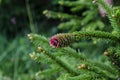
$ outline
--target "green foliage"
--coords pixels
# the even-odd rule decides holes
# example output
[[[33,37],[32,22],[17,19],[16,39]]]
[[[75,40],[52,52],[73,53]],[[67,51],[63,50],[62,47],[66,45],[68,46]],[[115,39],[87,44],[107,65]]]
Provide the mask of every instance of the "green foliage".
[[[31,58],[40,63],[46,65],[44,69],[36,74],[36,78],[38,79],[51,80],[55,79],[56,80],[117,80],[120,76],[120,64],[119,66],[120,60],[120,37],[119,32],[120,28],[119,21],[119,16],[120,10],[119,12],[119,7],[112,7],[106,3],[102,0],[94,0],[94,4],[92,0],[78,0],[74,1],[68,0],[67,1],[63,0],[59,0],[58,3],[63,7],[62,11],[54,12],[56,11],[47,10],[43,11],[43,15],[44,13],[48,18],[59,19],[61,20],[61,22],[58,26],[58,28],[66,32],[70,32],[72,33],[68,33],[58,34],[51,38],[50,39],[40,35],[36,34],[28,34],[28,36],[34,47],[34,52],[30,54]],[[104,8],[109,19],[110,23],[104,22],[109,20],[105,19],[105,21],[101,18],[99,14],[98,7],[96,7],[100,5]],[[62,46],[53,48],[50,46],[51,44],[56,45],[62,45]],[[73,43],[75,42],[77,43],[69,46],[71,47],[65,47],[65,46]],[[64,7],[67,7],[67,11],[64,10]],[[102,54],[100,53],[104,53],[104,57]],[[91,51],[93,52],[89,51],[89,47]],[[52,42],[48,42],[51,41],[52,39]]]
[[[116,80],[120,78],[120,20],[120,11],[119,0],[114,0],[114,6],[109,5],[104,2],[104,0],[46,0],[22,0],[18,1],[14,0],[0,0],[0,9],[1,13],[0,18],[0,43],[1,41],[0,48],[0,80]],[[54,48],[50,46],[50,42],[51,38],[46,38],[45,36],[50,36],[56,33],[61,33],[54,36],[58,39],[53,39],[53,42],[62,46]],[[99,9],[100,7],[104,9],[107,15],[106,17],[102,17]],[[28,36],[33,45],[30,45],[28,40],[22,35],[27,33],[32,32]],[[34,51],[30,54],[27,54],[32,51]],[[39,35],[34,33],[41,33]]]
[[[72,80],[74,80],[74,78],[78,80],[83,78],[84,80],[84,78],[88,79],[89,77],[90,80],[94,79],[102,79],[103,77],[103,80],[106,79],[115,79],[119,76],[117,76],[118,73],[115,67],[114,67],[109,63],[103,63],[101,59],[99,62],[99,63],[93,60],[89,59],[86,59],[88,58],[82,55],[84,54],[80,53],[77,53],[72,49],[68,47],[64,48],[53,48],[49,45],[48,41],[49,40],[44,37],[32,34],[30,34],[29,37],[33,43],[34,45],[35,46],[36,46],[35,50],[36,51],[29,55],[35,60],[35,61],[40,62],[44,64],[49,64],[50,66],[48,70],[47,71],[47,67],[44,71],[36,73],[39,74],[40,74],[46,77],[42,78],[45,79],[49,78],[45,76],[51,75],[57,73],[55,74],[59,74],[62,73],[60,74],[67,73],[66,72],[70,74],[68,78],[68,79],[69,80],[69,77]],[[87,72],[90,72],[90,74],[94,74],[94,76],[86,76],[86,70],[88,70]],[[64,76],[63,78],[61,74],[60,78],[58,78],[58,80],[61,79],[59,80],[66,78],[65,75],[67,74],[64,74]],[[111,73],[111,70],[116,72]],[[73,75],[78,76],[76,77],[72,77]],[[51,74],[49,74],[49,71],[53,73]],[[84,64],[85,64],[85,66],[80,66]],[[42,45],[42,48],[39,46]],[[104,61],[107,62],[107,60]],[[47,44],[47,48],[46,46]],[[41,77],[39,78],[41,79]],[[84,71],[81,71],[82,70]],[[91,77],[91,79],[90,78]]]
[[[106,2],[104,0],[101,0],[97,2],[101,4],[99,5],[103,5],[102,6],[106,11],[109,19],[114,30],[113,31],[117,32],[115,31],[119,32],[120,28],[119,23],[120,22],[116,19],[113,18],[118,15],[115,14],[119,14],[119,10],[118,12],[119,8],[115,10],[113,10],[113,8],[107,4],[103,4]]]
[[[102,18],[98,17],[98,10],[94,8],[97,8],[97,6],[91,3],[93,2],[91,0],[83,1],[85,0],[70,1],[61,1],[63,0],[59,1],[59,4],[62,6],[69,7],[70,9],[70,13],[66,12],[67,13],[62,12],[64,13],[59,12],[55,12],[47,10],[46,12],[46,10],[42,12],[48,17],[51,17],[55,19],[61,19],[62,21],[58,26],[58,28],[64,30],[62,29],[66,30],[65,29],[69,31],[70,32],[72,32],[76,30],[85,30],[83,31],[87,30],[86,31],[99,29],[102,30],[104,26],[104,24],[100,19]]]

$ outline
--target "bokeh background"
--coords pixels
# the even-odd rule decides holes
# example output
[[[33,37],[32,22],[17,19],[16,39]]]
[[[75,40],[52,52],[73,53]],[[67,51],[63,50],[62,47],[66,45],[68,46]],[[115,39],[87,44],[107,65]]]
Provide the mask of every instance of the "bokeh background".
[[[59,21],[46,18],[44,14],[43,16],[43,10],[48,9],[55,10],[59,10],[58,7],[60,7],[56,4],[57,2],[57,0],[28,0],[30,1],[26,0],[0,0],[0,80],[34,80],[35,73],[39,70],[40,66],[39,63],[35,63],[29,56],[29,54],[32,50],[32,48],[28,39],[27,36],[28,33],[32,33],[32,31],[36,33],[43,34],[47,36],[49,36],[57,32],[57,27],[56,27],[59,22]],[[32,27],[34,28],[31,28],[31,20],[29,19],[32,19]]]

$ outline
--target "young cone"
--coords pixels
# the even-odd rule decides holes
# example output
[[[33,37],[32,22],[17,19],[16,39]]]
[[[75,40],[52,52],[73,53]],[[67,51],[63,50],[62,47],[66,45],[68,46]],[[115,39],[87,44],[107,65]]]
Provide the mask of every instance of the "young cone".
[[[59,34],[55,35],[52,37],[51,38],[49,44],[50,42],[50,46],[54,47],[52,48],[64,47],[68,46],[75,41],[76,41],[76,39],[75,35],[68,33],[62,33],[64,34]]]

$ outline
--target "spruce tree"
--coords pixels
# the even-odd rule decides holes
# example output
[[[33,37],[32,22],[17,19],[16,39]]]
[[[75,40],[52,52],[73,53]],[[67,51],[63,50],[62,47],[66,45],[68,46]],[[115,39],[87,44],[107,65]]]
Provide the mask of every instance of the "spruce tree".
[[[34,47],[34,50],[30,55],[31,58],[45,66],[44,70],[41,70],[36,73],[36,77],[39,79],[46,80],[119,80],[120,76],[120,7],[118,6],[111,6],[113,5],[108,2],[103,0],[93,0],[95,1],[89,0],[78,0],[74,1],[68,0],[70,1],[64,0],[59,0],[58,3],[62,6],[66,6],[70,8],[71,14],[65,13],[64,11],[62,12],[58,12],[47,10],[43,11],[43,15],[44,13],[48,18],[59,19],[61,20],[61,22],[58,26],[59,29],[69,31],[65,33],[60,33],[56,34],[49,38],[46,37],[42,35],[33,33],[29,34],[28,33],[28,37],[32,43]],[[104,10],[105,16],[100,15],[99,9],[101,8]],[[109,19],[104,19],[101,17],[106,17]],[[78,14],[80,10],[83,13]],[[109,21],[110,22],[105,22],[105,21]]]

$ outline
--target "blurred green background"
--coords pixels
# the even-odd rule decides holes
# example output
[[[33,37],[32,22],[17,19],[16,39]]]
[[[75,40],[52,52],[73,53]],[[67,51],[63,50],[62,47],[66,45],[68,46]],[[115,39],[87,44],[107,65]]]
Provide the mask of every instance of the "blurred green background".
[[[32,50],[32,48],[28,39],[27,38],[27,34],[32,32],[32,31],[36,33],[43,34],[47,36],[51,35],[57,32],[57,30],[56,25],[60,22],[50,19],[46,18],[43,14],[43,10],[48,9],[55,10],[59,10],[58,7],[60,7],[56,4],[57,0],[28,0],[30,1],[26,0],[0,0],[0,80],[34,80],[35,78],[35,73],[39,70],[40,66],[37,65],[40,63],[35,63],[29,56],[29,54]],[[31,23],[32,23],[32,27],[34,28],[31,28]],[[32,18],[32,22],[31,21]]]

